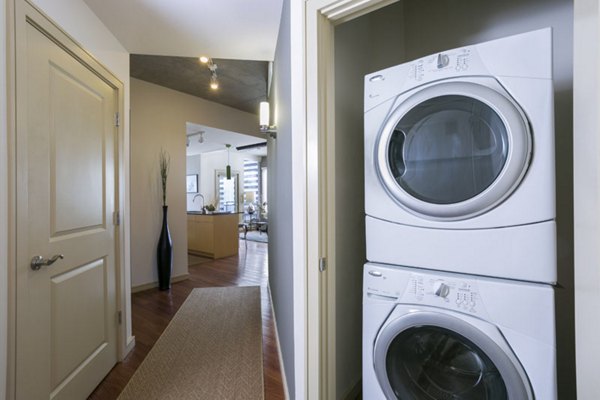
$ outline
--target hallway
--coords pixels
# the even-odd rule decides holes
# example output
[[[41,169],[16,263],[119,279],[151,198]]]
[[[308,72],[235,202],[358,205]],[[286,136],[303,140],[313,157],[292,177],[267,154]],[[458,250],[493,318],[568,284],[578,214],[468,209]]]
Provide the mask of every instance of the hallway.
[[[268,278],[268,259],[267,244],[240,240],[239,255],[226,258],[209,261],[189,267],[189,279],[173,284],[170,292],[160,292],[157,288],[133,294],[132,303],[133,333],[136,339],[136,346],[124,361],[116,365],[110,373],[96,389],[89,398],[96,400],[116,399],[120,393],[193,288],[220,286],[238,286],[261,285],[263,332],[263,357],[265,396],[266,400],[284,399],[284,393],[275,333],[275,329],[270,300],[267,290]]]

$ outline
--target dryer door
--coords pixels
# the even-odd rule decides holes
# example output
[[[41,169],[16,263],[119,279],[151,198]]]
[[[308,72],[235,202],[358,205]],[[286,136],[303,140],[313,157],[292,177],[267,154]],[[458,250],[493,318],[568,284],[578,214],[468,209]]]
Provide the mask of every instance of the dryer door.
[[[525,373],[507,344],[500,336],[501,343],[496,343],[494,338],[464,320],[445,314],[427,311],[410,313],[396,319],[384,327],[377,337],[374,350],[374,365],[377,377],[383,391],[388,399],[428,400],[433,399],[476,400],[482,399],[495,400],[518,400],[534,399]]]
[[[506,92],[492,79],[488,79],[493,85],[459,81],[436,83],[417,91],[402,102],[392,113],[384,125],[376,147],[376,167],[382,182],[392,197],[411,212],[431,219],[444,220],[460,220],[480,214],[495,206],[508,196],[517,186],[526,172],[531,152],[531,136],[528,123],[524,114]],[[494,84],[499,90],[491,89]]]

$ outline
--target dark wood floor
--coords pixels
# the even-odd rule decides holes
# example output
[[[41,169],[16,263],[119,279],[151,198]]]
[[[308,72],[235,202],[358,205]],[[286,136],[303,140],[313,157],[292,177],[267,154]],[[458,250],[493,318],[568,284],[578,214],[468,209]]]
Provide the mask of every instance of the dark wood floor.
[[[189,279],[173,284],[170,292],[161,292],[157,288],[134,294],[132,298],[132,311],[133,333],[136,339],[136,346],[123,362],[116,365],[110,373],[88,398],[96,400],[116,399],[179,308],[193,288],[217,286],[240,286],[261,285],[263,332],[263,358],[265,393],[265,399],[270,400],[285,399],[270,299],[268,292],[267,244],[240,240],[240,252],[238,256],[206,262],[189,268]]]

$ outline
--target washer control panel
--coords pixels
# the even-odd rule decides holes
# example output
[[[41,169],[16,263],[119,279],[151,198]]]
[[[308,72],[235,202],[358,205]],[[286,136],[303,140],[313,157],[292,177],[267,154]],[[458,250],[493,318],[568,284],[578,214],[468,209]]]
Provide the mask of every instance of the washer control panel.
[[[421,303],[452,309],[473,314],[479,314],[481,307],[481,301],[475,281],[447,278],[430,277],[426,275],[416,274],[412,274],[407,290],[403,296],[402,301]]]
[[[467,72],[471,64],[471,48],[461,48],[422,58],[411,63],[409,69],[409,80],[413,80],[419,82],[425,80],[429,80],[441,73],[453,72],[454,75]]]

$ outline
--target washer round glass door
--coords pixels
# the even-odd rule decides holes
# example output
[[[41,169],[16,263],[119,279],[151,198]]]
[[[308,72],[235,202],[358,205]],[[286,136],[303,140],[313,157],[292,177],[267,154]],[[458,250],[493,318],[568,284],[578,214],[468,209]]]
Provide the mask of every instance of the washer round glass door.
[[[432,85],[418,91],[402,102],[385,123],[377,145],[376,163],[379,174],[389,193],[399,202],[414,213],[433,219],[464,219],[483,213],[505,199],[518,185],[526,171],[531,152],[531,136],[525,116],[515,103],[506,96],[489,87],[470,82],[446,82]]]
[[[417,400],[445,399],[460,400],[495,400],[532,399],[531,391],[525,374],[520,365],[512,360],[500,346],[478,329],[459,319],[443,314],[431,312],[415,312],[395,320],[384,328],[377,338],[374,351],[374,365],[378,380],[388,399]]]

